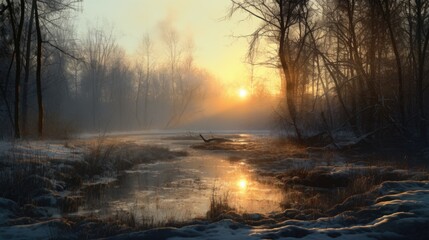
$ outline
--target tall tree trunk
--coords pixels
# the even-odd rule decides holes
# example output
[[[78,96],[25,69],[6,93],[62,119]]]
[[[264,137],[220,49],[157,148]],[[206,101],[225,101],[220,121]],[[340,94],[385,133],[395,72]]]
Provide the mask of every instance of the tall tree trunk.
[[[424,36],[424,40],[422,48],[420,53],[419,54],[418,76],[417,79],[417,90],[418,92],[417,97],[419,113],[420,125],[420,136],[422,141],[426,144],[428,144],[428,138],[427,134],[428,128],[427,123],[426,108],[424,98],[424,76],[424,72],[426,64],[425,65],[426,59],[426,54],[429,41],[429,30]],[[423,31],[422,34],[424,33]]]
[[[280,39],[279,50],[279,56],[281,63],[283,76],[284,78],[283,80],[285,84],[286,99],[286,103],[288,108],[288,111],[292,120],[296,135],[297,135],[298,139],[302,139],[302,135],[300,130],[297,124],[297,116],[295,92],[295,79],[293,79],[293,74],[290,72],[292,71],[286,59],[284,47],[285,36],[284,31],[281,35]]]
[[[9,7],[9,12],[11,20],[12,29],[13,33],[14,47],[16,59],[15,66],[15,94],[14,117],[14,128],[15,138],[21,138],[20,127],[19,115],[20,99],[20,90],[21,64],[21,39],[24,20],[25,8],[25,0],[20,0],[20,19],[17,27],[15,20],[14,8],[14,4],[10,0],[6,0]]]
[[[147,128],[148,126],[148,98],[150,83],[150,62],[149,47],[148,50],[146,68],[145,87],[144,106],[144,127]]]
[[[417,62],[415,52],[415,39],[413,34],[415,30],[412,13],[412,7],[411,0],[407,0],[407,10],[409,13],[407,17],[407,21],[408,25],[407,27],[408,35],[408,48],[409,52],[408,57],[408,73],[411,77],[412,81],[408,81],[407,87],[407,94],[408,98],[407,105],[407,115],[411,117],[414,113],[414,107],[415,99],[411,96],[415,96],[415,89],[414,82],[415,84],[416,62]],[[414,124],[416,128],[418,128],[418,124],[415,120]]]
[[[42,45],[42,36],[40,26],[40,21],[37,3],[37,0],[32,0],[35,5],[35,20],[36,24],[37,40],[37,58],[36,79],[37,91],[38,113],[38,136],[41,137],[43,136],[43,131],[44,111],[42,97],[41,75],[41,67]]]
[[[28,102],[28,85],[29,81],[30,65],[31,65],[30,60],[32,34],[33,24],[34,13],[35,5],[35,1],[33,1],[31,9],[30,20],[29,19],[27,38],[26,54],[25,59],[26,60],[25,71],[23,89],[22,97],[23,95],[22,104],[22,134],[25,136],[27,133],[27,124]]]
[[[369,12],[371,25],[369,26],[370,30],[369,44],[367,56],[368,60],[368,69],[369,73],[366,79],[367,81],[367,88],[370,88],[368,92],[372,93],[369,100],[370,107],[364,114],[366,122],[365,123],[365,132],[372,132],[380,126],[376,126],[377,118],[377,112],[375,107],[377,104],[378,99],[375,97],[379,95],[376,93],[378,89],[379,91],[378,85],[376,88],[376,78],[377,74],[376,61],[377,41],[378,37],[377,35],[378,27],[378,20],[376,15],[377,13],[373,2],[371,2]],[[362,69],[364,69],[364,65],[362,65]]]
[[[424,93],[423,84],[424,78],[425,60],[429,37],[429,32],[425,35],[424,22],[425,16],[423,16],[423,4],[421,0],[416,0],[416,36],[417,63],[416,94],[417,98],[416,99],[419,117],[418,123],[419,125],[419,132],[421,140],[426,144],[428,140],[427,137],[427,125],[424,101]]]
[[[8,100],[7,91],[8,93],[9,78],[15,58],[15,51],[13,51],[12,58],[10,59],[10,63],[8,69],[5,79],[6,79],[6,82],[4,84],[4,88],[0,86],[0,92],[6,107],[7,111],[8,118],[11,125],[11,129],[15,130],[14,129],[15,127],[14,123],[14,119],[12,110]]]
[[[278,1],[280,13],[279,15],[280,19],[279,44],[278,53],[282,69],[283,76],[283,80],[285,85],[286,98],[286,102],[288,109],[289,114],[292,120],[292,123],[296,134],[299,140],[303,139],[302,138],[302,134],[297,124],[297,114],[295,94],[295,80],[296,76],[293,76],[291,67],[287,59],[286,52],[286,46],[285,46],[287,39],[286,35],[288,31],[288,17],[291,17],[286,15],[290,13],[285,13],[286,7],[286,1]]]
[[[140,127],[141,125],[141,123],[139,115],[139,101],[141,92],[142,78],[142,72],[139,68],[138,73],[138,83],[136,96],[135,103],[135,114],[138,126]]]
[[[403,77],[402,62],[398,47],[397,40],[394,33],[391,17],[391,13],[389,7],[389,0],[383,0],[384,7],[381,1],[378,1],[381,10],[385,21],[388,28],[390,41],[391,41],[392,47],[394,53],[397,70],[398,90],[398,102],[400,114],[401,123],[404,128],[405,126],[405,99],[404,94]]]

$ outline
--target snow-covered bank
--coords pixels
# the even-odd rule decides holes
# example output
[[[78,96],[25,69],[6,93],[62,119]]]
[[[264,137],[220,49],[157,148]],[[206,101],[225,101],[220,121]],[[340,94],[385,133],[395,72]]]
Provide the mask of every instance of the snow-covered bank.
[[[385,182],[376,189],[361,196],[366,198],[369,204],[356,211],[342,211],[332,216],[319,218],[315,220],[294,220],[297,211],[287,210],[283,213],[265,217],[275,223],[257,225],[241,223],[228,219],[208,224],[200,224],[178,228],[165,228],[134,233],[122,234],[108,239],[203,239],[331,239],[426,239],[429,235],[429,181],[401,181],[397,182]],[[355,199],[349,199],[337,208],[348,204]]]
[[[157,161],[169,161],[187,154],[183,151],[172,151],[165,147],[134,143],[112,138],[97,138],[93,139],[58,141],[34,141],[0,142],[0,239],[8,238],[15,239],[38,239],[77,238],[82,230],[71,229],[71,227],[86,221],[85,218],[78,218],[71,216],[74,220],[70,222],[66,219],[70,213],[76,213],[85,200],[86,189],[98,189],[113,185],[121,171],[141,163],[153,163]]]
[[[117,136],[104,139],[84,139],[61,142],[24,142],[2,144],[0,178],[3,182],[0,198],[0,239],[57,239],[103,238],[118,239],[325,239],[426,239],[429,227],[429,177],[427,171],[420,169],[402,169],[386,165],[378,165],[356,160],[348,161],[347,156],[329,152],[316,152],[284,142],[280,144],[266,136],[253,136],[233,133],[227,137],[235,141],[222,144],[201,144],[201,140],[192,136],[178,136],[152,135],[153,142],[139,136]],[[100,189],[117,188],[120,174],[132,175],[136,185],[147,184],[146,178],[158,182],[169,191],[182,187],[188,189],[180,195],[196,194],[205,196],[202,191],[210,192],[206,180],[209,174],[227,179],[238,191],[235,198],[225,198],[225,204],[232,204],[206,219],[191,220],[187,222],[166,222],[165,226],[154,224],[140,224],[136,217],[148,217],[135,214],[138,208],[120,209],[116,212],[106,212],[112,216],[103,219],[98,216],[96,211],[81,215],[74,214],[86,199],[85,194],[101,195]],[[258,199],[272,198],[271,192],[263,191],[274,185],[281,193],[275,207],[282,210],[271,210],[264,213],[258,212],[258,205],[250,213],[244,208],[234,208],[234,202],[239,197],[243,198],[252,191],[257,190]],[[153,204],[157,208],[166,204],[184,208],[184,199],[191,199],[191,207],[197,207],[196,198],[176,198],[177,195],[163,196],[161,187],[157,187],[149,191],[134,188],[131,200],[153,194],[157,195]],[[112,204],[121,205],[120,201],[110,199]],[[121,188],[119,194],[126,194],[127,188]],[[111,204],[99,199],[98,205]],[[238,174],[244,167],[247,171]],[[198,188],[193,188],[193,183],[197,183]],[[154,174],[147,175],[152,169]]]

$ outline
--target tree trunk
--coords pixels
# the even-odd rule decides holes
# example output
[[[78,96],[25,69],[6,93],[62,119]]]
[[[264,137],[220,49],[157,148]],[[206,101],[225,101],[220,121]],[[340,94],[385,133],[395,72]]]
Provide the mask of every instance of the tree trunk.
[[[301,132],[297,124],[297,113],[295,101],[296,101],[295,96],[295,82],[292,75],[292,70],[286,58],[286,46],[285,46],[287,39],[286,35],[288,30],[288,17],[284,11],[286,6],[283,4],[287,4],[283,1],[278,1],[280,13],[279,16],[280,17],[279,46],[278,53],[282,69],[283,76],[283,80],[285,84],[286,102],[291,119],[298,139],[301,140],[302,136]]]
[[[295,93],[295,82],[293,78],[292,77],[291,70],[289,65],[287,62],[285,55],[284,46],[285,36],[284,31],[282,31],[280,39],[279,50],[279,56],[281,63],[283,76],[284,78],[286,97],[286,102],[291,119],[298,139],[302,139],[302,135],[300,130],[298,126],[297,125],[297,116]]]
[[[30,68],[31,63],[30,62],[31,45],[33,24],[35,1],[33,1],[31,9],[30,20],[29,19],[27,38],[26,55],[25,57],[26,61],[25,72],[23,90],[22,97],[23,95],[22,104],[22,134],[25,136],[27,133],[27,124],[28,102],[28,87]]]
[[[424,11],[422,1],[416,0],[416,35],[417,65],[417,75],[416,94],[417,98],[416,99],[418,111],[419,119],[418,118],[419,134],[422,142],[427,144],[427,130],[425,109],[424,102],[424,91],[423,87],[424,73],[426,52],[428,43],[429,36],[429,32],[425,34],[424,24],[425,18],[422,13]]]
[[[37,91],[38,113],[38,135],[40,139],[43,135],[43,131],[44,111],[42,97],[41,75],[41,67],[42,45],[42,36],[40,26],[39,12],[38,11],[37,0],[32,0],[35,5],[35,20],[36,24],[37,40],[37,60],[36,79]]]
[[[391,20],[391,15],[389,7],[389,1],[385,0],[383,2],[385,6],[383,7],[381,2],[379,1],[377,2],[381,5],[380,7],[382,11],[383,15],[383,17],[387,25],[389,33],[389,37],[391,42],[393,51],[394,53],[397,70],[398,86],[398,102],[400,114],[401,122],[402,126],[405,127],[405,104],[404,95],[403,78],[403,74],[401,58],[398,48],[397,41],[395,37]]]
[[[150,83],[150,66],[149,61],[150,59],[149,52],[147,56],[146,70],[145,87],[144,106],[144,127],[147,128],[148,126],[148,105],[148,99]]]
[[[140,69],[139,68],[138,79],[138,83],[136,96],[135,103],[135,114],[138,126],[140,127],[141,125],[141,123],[139,115],[139,101],[141,92],[141,88],[142,82],[141,84],[142,78],[142,74]]]
[[[20,89],[21,65],[21,39],[24,20],[25,8],[25,0],[20,0],[20,18],[18,26],[16,26],[14,11],[14,5],[10,0],[6,0],[9,7],[9,13],[10,15],[13,34],[14,47],[16,59],[15,68],[16,69],[15,74],[15,94],[14,117],[14,128],[15,138],[21,138],[20,127],[19,115],[20,95]]]

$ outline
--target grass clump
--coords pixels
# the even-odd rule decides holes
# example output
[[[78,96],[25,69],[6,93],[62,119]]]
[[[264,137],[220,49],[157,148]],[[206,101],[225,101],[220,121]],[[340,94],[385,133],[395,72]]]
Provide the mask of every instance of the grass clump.
[[[223,215],[227,213],[236,210],[230,206],[229,203],[229,196],[228,192],[221,194],[219,194],[217,189],[214,187],[211,194],[210,199],[210,203],[209,210],[206,215],[207,219],[212,220],[216,220],[220,218]]]
[[[50,174],[48,164],[41,160],[41,156],[36,155],[26,158],[25,161],[20,160],[13,156],[4,155],[2,158],[5,164],[0,172],[0,197],[10,199],[20,204],[31,203],[32,196],[37,195],[39,190],[44,189],[50,190],[54,188],[53,184],[49,178],[47,178]]]
[[[83,160],[76,163],[75,166],[76,174],[89,177],[94,177],[94,176],[103,174],[109,167],[109,163],[111,155],[117,144],[111,143],[105,143],[105,138],[100,138],[90,146],[88,151]]]

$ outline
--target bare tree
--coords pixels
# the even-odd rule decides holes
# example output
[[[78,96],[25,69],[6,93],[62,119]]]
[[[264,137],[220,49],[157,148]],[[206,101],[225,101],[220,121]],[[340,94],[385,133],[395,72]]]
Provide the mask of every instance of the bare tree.
[[[412,46],[413,56],[415,56],[416,70],[415,77],[416,75],[416,102],[418,110],[418,116],[419,133],[421,140],[428,144],[428,124],[426,112],[426,107],[424,95],[428,85],[425,85],[426,75],[425,71],[427,68],[426,60],[429,41],[429,29],[427,20],[429,17],[429,0],[409,0],[411,19],[412,17],[410,29],[413,31],[409,34],[413,34],[415,41]]]
[[[303,71],[303,66],[306,58],[305,49],[309,34],[312,30],[309,24],[309,17],[310,11],[308,7],[309,0],[231,0],[232,5],[229,16],[233,16],[237,12],[244,12],[250,17],[258,19],[261,25],[253,32],[249,51],[254,51],[259,40],[263,38],[274,41],[277,46],[277,59],[280,64],[281,73],[286,95],[286,102],[289,114],[298,139],[302,139],[302,131],[298,125],[298,120],[297,97],[300,78]]]
[[[405,111],[405,100],[403,70],[402,56],[400,53],[398,36],[402,36],[397,32],[398,24],[395,29],[395,22],[397,23],[401,21],[395,21],[394,15],[400,16],[400,9],[404,7],[403,3],[395,1],[381,0],[377,0],[375,4],[378,4],[379,8],[389,32],[389,36],[395,58],[396,65],[397,69],[398,91],[398,105],[401,118],[401,124],[405,127],[406,118]]]
[[[31,51],[32,33],[33,29],[34,11],[36,2],[32,0],[32,4],[30,12],[30,17],[27,28],[27,34],[26,38],[27,38],[25,58],[25,71],[23,88],[22,97],[22,134],[25,136],[27,133],[27,127],[28,99],[28,89],[31,65],[32,65],[30,57],[31,57]]]
[[[152,70],[152,48],[153,48],[151,39],[149,35],[147,35],[143,38],[142,45],[142,50],[141,63],[138,63],[138,65],[144,65],[144,67],[140,66],[137,66],[138,82],[136,98],[135,102],[135,106],[136,118],[139,125],[141,125],[139,110],[140,110],[140,99],[142,88],[144,88],[144,96],[143,119],[144,117],[143,126],[147,128],[148,120],[148,105],[149,97],[150,81],[150,77]]]
[[[100,104],[102,100],[102,90],[104,86],[105,75],[107,74],[107,69],[109,60],[117,45],[113,35],[113,31],[106,33],[99,29],[93,28],[88,31],[88,34],[83,47],[83,53],[85,60],[85,66],[84,74],[88,77],[85,78],[82,86],[84,91],[87,91],[87,96],[90,100],[91,104],[91,111],[93,128],[100,128]]]
[[[166,47],[167,47],[167,55],[170,73],[170,84],[171,94],[170,96],[174,99],[176,96],[176,91],[178,83],[177,77],[177,73],[179,65],[181,60],[182,50],[180,47],[180,41],[179,36],[177,32],[174,28],[171,27],[163,30],[162,38]]]
[[[48,43],[52,45],[46,36],[50,36],[53,27],[57,27],[56,22],[61,21],[63,16],[63,11],[72,8],[74,3],[79,2],[79,0],[56,0],[50,1],[28,0],[12,1],[6,0],[6,5],[2,3],[1,15],[8,10],[8,25],[10,26],[13,43],[13,54],[11,60],[15,67],[14,98],[14,134],[16,138],[22,137],[22,134],[27,132],[27,112],[28,98],[27,100],[30,74],[30,70],[32,66],[32,54],[33,50],[31,44],[33,39],[37,39],[37,47],[35,52],[36,62],[36,88],[38,111],[38,135],[42,137],[43,129],[43,123],[44,113],[42,95],[42,43]],[[33,22],[35,22],[36,33],[37,37],[32,38]],[[25,36],[24,27],[26,21],[27,23],[27,33]],[[21,81],[21,77],[25,77],[22,85]],[[24,76],[21,75],[24,70]],[[24,132],[20,131],[22,127]],[[26,43],[24,47],[24,40]],[[23,64],[25,58],[25,65]]]
[[[15,8],[14,1],[6,0],[7,6],[9,10],[9,16],[12,28],[14,46],[15,66],[15,92],[14,115],[14,130],[16,139],[21,137],[20,126],[20,118],[19,113],[20,99],[21,69],[22,71],[21,60],[21,46],[23,27],[24,26],[25,8],[26,8],[24,0],[20,0],[19,9],[21,9],[17,18],[15,11],[14,13]],[[17,19],[19,16],[19,20]]]
[[[36,78],[37,92],[38,114],[38,133],[39,137],[42,137],[43,133],[44,110],[43,106],[42,91],[41,75],[42,61],[42,35],[40,23],[39,11],[37,3],[37,0],[33,0],[34,9],[35,13],[35,21],[37,36],[37,57]]]

